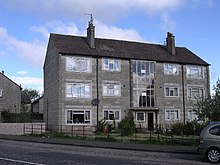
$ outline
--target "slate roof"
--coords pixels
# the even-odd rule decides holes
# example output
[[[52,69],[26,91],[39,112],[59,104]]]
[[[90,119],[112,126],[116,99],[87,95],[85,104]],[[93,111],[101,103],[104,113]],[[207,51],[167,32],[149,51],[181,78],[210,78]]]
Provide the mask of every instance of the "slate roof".
[[[51,33],[50,36],[50,42],[54,43],[59,53],[63,54],[78,55],[83,55],[103,57],[110,57],[124,59],[131,59],[150,60],[160,62],[166,62],[177,63],[190,64],[203,65],[207,66],[209,64],[203,60],[191,51],[184,47],[176,47],[176,55],[173,55],[167,51],[164,45],[135,42],[118,40],[106,39],[95,38],[95,49],[90,48],[86,41],[86,37],[75,36],[67,35],[55,34]]]

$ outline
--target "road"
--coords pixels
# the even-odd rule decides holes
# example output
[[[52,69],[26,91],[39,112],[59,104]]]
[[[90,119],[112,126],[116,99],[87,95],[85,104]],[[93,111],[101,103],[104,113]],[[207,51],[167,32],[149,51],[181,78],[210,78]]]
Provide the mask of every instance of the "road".
[[[142,165],[146,164],[153,165],[170,165],[174,164],[191,165],[189,164],[196,165],[196,164],[203,165],[208,164],[202,156],[195,154],[176,154],[172,153],[152,152],[125,150],[108,149],[91,147],[78,147],[74,146],[58,145],[39,143],[26,142],[7,140],[0,140],[0,164],[3,165],[15,165],[13,164],[20,165],[63,165],[61,164],[68,165]]]

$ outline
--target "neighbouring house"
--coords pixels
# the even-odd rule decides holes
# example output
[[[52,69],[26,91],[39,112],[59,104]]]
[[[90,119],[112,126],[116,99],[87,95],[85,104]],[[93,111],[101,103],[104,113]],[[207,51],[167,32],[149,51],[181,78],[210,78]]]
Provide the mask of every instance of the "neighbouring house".
[[[33,101],[31,104],[32,113],[36,113],[43,114],[43,94],[42,96]]]
[[[1,72],[0,73],[0,112],[4,111],[5,110],[11,113],[20,113],[21,103],[21,90],[22,90],[21,86],[20,86],[7,77],[4,73],[4,71],[3,71]]]
[[[95,25],[90,21],[86,37],[78,36],[55,34],[50,34],[44,65],[44,108],[46,125],[53,130],[53,126],[72,127],[76,128],[80,126],[93,127],[97,126],[97,121],[104,119],[108,122],[119,122],[127,115],[129,111],[133,113],[136,125],[141,125],[149,130],[154,129],[154,125],[164,125],[179,122],[185,123],[190,120],[194,120],[196,116],[193,106],[197,98],[208,96],[210,92],[210,85],[209,64],[185,47],[177,47],[175,44],[175,39],[174,35],[168,32],[165,45],[126,41],[118,40],[95,38]]]
[[[43,94],[42,96],[35,100],[31,103],[31,110],[33,118],[33,121],[43,121],[43,112],[44,114],[43,107],[43,103],[44,99],[43,98]]]

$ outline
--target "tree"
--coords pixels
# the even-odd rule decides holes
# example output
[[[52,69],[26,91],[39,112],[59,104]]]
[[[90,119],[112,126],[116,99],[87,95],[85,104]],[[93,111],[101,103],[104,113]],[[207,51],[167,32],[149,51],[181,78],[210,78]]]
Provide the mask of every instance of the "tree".
[[[21,92],[22,95],[28,95],[30,97],[31,101],[32,101],[40,97],[39,91],[32,89],[23,89]]]
[[[29,113],[31,109],[30,105],[32,101],[33,101],[39,98],[40,96],[39,92],[37,90],[29,89],[23,89],[21,92],[21,113],[25,115],[26,113],[30,115]]]
[[[214,94],[213,95],[203,99],[199,100],[198,101],[196,105],[197,112],[198,118],[204,121],[207,119],[209,120],[207,121],[220,121],[220,81],[219,79],[216,83],[216,84],[213,89],[214,90]]]

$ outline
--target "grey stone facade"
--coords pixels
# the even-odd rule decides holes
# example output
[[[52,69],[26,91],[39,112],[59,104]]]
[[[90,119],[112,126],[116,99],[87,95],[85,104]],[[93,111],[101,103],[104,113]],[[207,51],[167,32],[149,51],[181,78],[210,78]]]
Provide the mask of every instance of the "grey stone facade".
[[[195,96],[207,96],[210,92],[209,64],[205,62],[189,51],[184,48],[175,47],[175,45],[167,46],[172,48],[167,51],[165,47],[158,45],[150,45],[139,43],[134,43],[125,41],[109,40],[99,40],[94,38],[94,42],[88,44],[88,38],[82,37],[61,36],[52,34],[49,41],[44,66],[44,111],[47,127],[51,128],[63,126],[67,127],[72,125],[75,128],[82,126],[90,127],[94,128],[99,120],[106,119],[106,121],[112,123],[114,118],[117,123],[126,116],[129,111],[133,112],[135,123],[139,126],[149,129],[153,129],[155,125],[164,125],[179,122],[185,123],[190,120],[194,120],[193,107],[196,101]],[[143,56],[138,56],[132,55],[132,51],[136,54],[136,50],[142,51]],[[174,37],[170,32],[167,39],[172,38],[171,44],[175,44]],[[88,34],[90,41],[94,34]],[[106,69],[106,64],[114,70]],[[146,48],[146,52],[141,50]],[[95,26],[89,25],[93,28]]]
[[[12,113],[20,113],[21,99],[21,87],[11,80],[2,72],[1,74],[0,72],[0,113],[2,110],[6,110]]]

